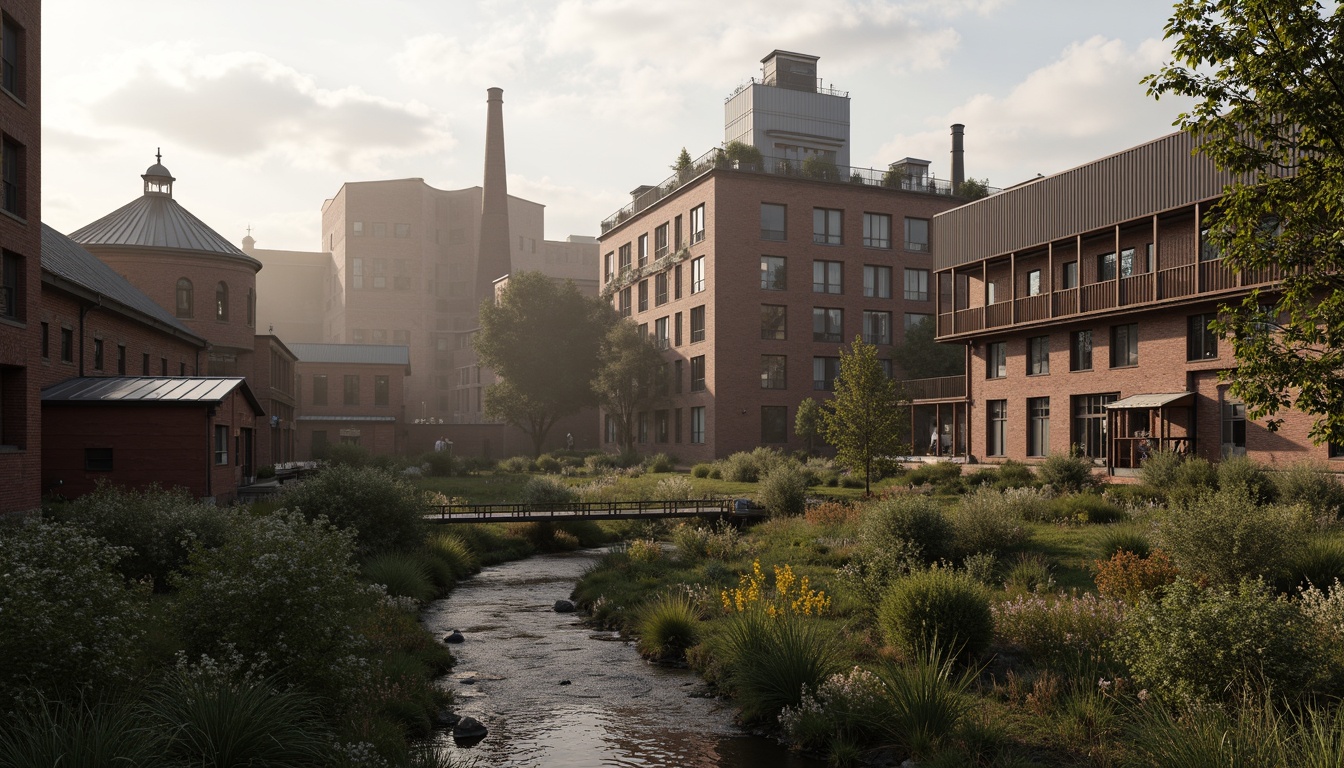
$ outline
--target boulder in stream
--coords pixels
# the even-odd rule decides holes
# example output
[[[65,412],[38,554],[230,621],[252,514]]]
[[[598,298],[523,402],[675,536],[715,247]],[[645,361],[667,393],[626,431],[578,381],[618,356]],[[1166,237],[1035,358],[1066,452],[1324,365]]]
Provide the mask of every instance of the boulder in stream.
[[[455,629],[443,637],[443,642],[450,644],[458,644],[463,643],[465,638],[459,630]]]
[[[470,716],[462,716],[453,727],[453,736],[455,743],[459,746],[471,746],[478,743],[486,737],[488,730],[481,722]]]
[[[565,599],[561,599],[554,602],[553,610],[558,613],[566,613],[573,612],[577,609],[572,601]]]

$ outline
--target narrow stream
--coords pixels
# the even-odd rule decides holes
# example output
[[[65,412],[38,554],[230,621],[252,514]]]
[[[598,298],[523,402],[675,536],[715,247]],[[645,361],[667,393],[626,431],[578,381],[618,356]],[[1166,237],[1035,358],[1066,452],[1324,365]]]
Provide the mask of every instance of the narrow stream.
[[[648,665],[639,657],[632,644],[582,626],[577,615],[553,612],[556,599],[568,598],[576,581],[601,553],[586,551],[534,557],[490,567],[459,585],[450,596],[429,606],[422,618],[438,637],[458,628],[466,641],[452,647],[459,662],[449,677],[459,714],[475,717],[490,729],[487,738],[471,748],[452,747],[456,756],[483,768],[503,767],[592,768],[599,766],[689,768],[724,766],[735,768],[817,768],[821,763],[789,752],[774,742],[750,735],[734,725],[731,703],[706,697],[706,688],[693,673]]]

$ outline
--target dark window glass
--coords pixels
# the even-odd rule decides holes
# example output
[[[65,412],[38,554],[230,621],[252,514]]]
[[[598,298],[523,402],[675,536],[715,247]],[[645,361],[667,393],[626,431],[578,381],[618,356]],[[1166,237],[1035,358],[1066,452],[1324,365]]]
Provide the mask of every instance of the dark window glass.
[[[761,256],[761,289],[766,290],[774,290],[781,291],[786,289],[786,265],[785,258],[773,256]]]
[[[783,305],[776,305],[762,304],[761,309],[761,338],[771,340],[786,340],[786,321],[787,307]]]
[[[1191,361],[1199,360],[1214,359],[1218,357],[1217,336],[1209,327],[1210,322],[1216,318],[1211,314],[1199,314],[1188,317],[1187,354],[1187,359]]]
[[[696,392],[704,391],[706,389],[705,374],[705,356],[701,355],[690,358],[691,379],[690,392]]]
[[[1031,398],[1027,400],[1028,422],[1028,436],[1027,455],[1032,456],[1046,456],[1049,452],[1049,436],[1050,402],[1048,397],[1042,398]]]
[[[987,443],[986,450],[988,456],[1002,456],[1006,454],[1007,400],[989,400],[987,404]]]
[[[1044,336],[1028,338],[1028,367],[1027,374],[1032,375],[1045,375],[1049,373],[1049,336]]]
[[[328,378],[326,374],[314,374],[312,377],[312,405],[328,405]]]
[[[986,345],[987,370],[986,377],[992,379],[1005,378],[1007,374],[1006,353],[1006,342],[993,342]]]
[[[838,343],[843,341],[843,310],[839,308],[813,308],[813,341]]]
[[[389,405],[390,399],[390,377],[385,375],[374,375],[374,394],[376,406],[385,406]]]
[[[344,396],[343,401],[345,405],[359,405],[359,379],[358,375],[347,375],[344,375]]]
[[[786,206],[777,204],[761,203],[761,239],[781,241],[786,240]]]
[[[787,406],[762,406],[761,413],[761,443],[782,443],[787,442]]]
[[[1092,366],[1092,331],[1089,329],[1072,332],[1071,336],[1070,357],[1070,371],[1090,370]]]
[[[787,356],[779,355],[761,355],[761,388],[782,390],[787,388],[786,372],[787,364]]]
[[[1111,327],[1111,367],[1121,367],[1138,365],[1138,341],[1137,324],[1125,324]]]
[[[703,306],[693,307],[690,311],[690,339],[691,343],[701,342],[705,340],[706,330],[705,307]]]
[[[85,448],[84,452],[85,466],[85,471],[94,472],[111,472],[114,468],[114,449],[109,447],[102,448]]]

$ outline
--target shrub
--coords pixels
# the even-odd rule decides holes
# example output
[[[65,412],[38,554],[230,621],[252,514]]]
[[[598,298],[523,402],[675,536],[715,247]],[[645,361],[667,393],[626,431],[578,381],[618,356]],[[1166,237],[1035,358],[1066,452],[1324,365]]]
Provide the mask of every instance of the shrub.
[[[717,463],[711,466],[710,473],[708,477],[715,480],[723,479],[722,470],[720,466]]]
[[[1344,514],[1344,485],[1329,468],[1318,463],[1300,461],[1292,464],[1274,477],[1281,502],[1288,504],[1300,504],[1310,509],[1316,515],[1334,520]]]
[[[1046,502],[1034,491],[1023,489],[1003,492],[983,487],[964,496],[951,515],[957,548],[963,553],[992,552],[996,553],[1015,550],[1023,546],[1030,539],[1031,533],[1022,523],[1022,513]]]
[[[693,466],[691,470],[692,477],[699,478],[708,478],[713,467],[710,463],[700,463]]]
[[[861,507],[838,501],[825,501],[820,503],[809,504],[805,512],[805,519],[809,524],[823,528],[831,528],[846,525],[859,519],[861,515]]]
[[[679,524],[672,532],[672,540],[682,558],[693,561],[708,558],[724,561],[735,559],[745,553],[746,546],[739,531],[726,521],[720,521],[712,528],[686,523]]]
[[[992,610],[996,637],[999,641],[1023,649],[1037,663],[1054,667],[1077,668],[1081,663],[1101,661],[1107,657],[1108,647],[1120,630],[1124,614],[1123,603],[1089,593],[1050,595],[1040,593],[1020,596],[995,604]]]
[[[1042,555],[1019,553],[1017,560],[1009,566],[1005,579],[1005,588],[1010,592],[1038,592],[1050,590],[1054,587],[1053,573],[1050,565]]]
[[[1054,499],[1050,506],[1050,517],[1057,521],[1096,524],[1106,524],[1113,523],[1126,519],[1125,511],[1096,493],[1083,493],[1074,493]]]
[[[1097,484],[1092,460],[1085,456],[1078,456],[1067,454],[1050,454],[1037,469],[1037,474],[1041,481],[1059,493],[1077,493],[1090,489]]]
[[[656,540],[648,539],[637,539],[630,542],[627,549],[627,554],[631,562],[654,562],[662,559],[663,555],[662,547]]]
[[[421,463],[427,468],[426,475],[433,477],[448,477],[454,475],[454,466],[455,460],[452,454],[446,451],[431,451],[422,455]]]
[[[915,572],[891,584],[878,610],[878,624],[887,643],[911,653],[933,647],[935,643],[959,658],[973,658],[986,647],[992,636],[993,622],[989,607],[989,598],[984,588],[965,574],[940,568]]]
[[[1300,612],[1285,600],[1274,597],[1262,583],[1243,581],[1238,586],[1201,589],[1183,578],[1166,587],[1161,598],[1142,601],[1130,611],[1115,648],[1139,684],[1161,698],[1177,701],[1221,701],[1238,696],[1246,685],[1273,691],[1276,696],[1291,696],[1302,690],[1317,670],[1308,643],[1307,625]]]
[[[1158,521],[1157,540],[1181,572],[1192,578],[1202,578],[1224,584],[1234,584],[1243,578],[1276,577],[1288,565],[1290,552],[1307,530],[1311,521],[1296,507],[1258,507],[1240,490],[1235,489],[1206,495],[1174,506]]]
[[[262,480],[273,479],[276,475],[274,465],[265,465],[258,468],[256,474],[257,479]]]
[[[799,706],[804,688],[814,689],[838,668],[836,645],[828,629],[813,618],[791,614],[772,617],[760,610],[750,610],[733,614],[726,622],[717,640],[726,672],[728,685],[734,692],[741,707],[743,721],[750,723],[772,721],[783,708]]]
[[[1146,596],[1154,596],[1163,588],[1175,581],[1179,572],[1164,552],[1157,551],[1148,556],[1122,550],[1114,553],[1109,559],[1096,561],[1095,581],[1100,595],[1134,604]]]
[[[1332,711],[1316,703],[1282,712],[1278,702],[1267,696],[1246,696],[1233,707],[1190,706],[1177,708],[1143,707],[1130,728],[1129,744],[1133,752],[1134,765],[1161,767],[1178,766],[1185,768],[1224,768],[1228,766],[1335,766],[1344,764],[1344,719],[1337,708]]]
[[[597,453],[587,456],[584,460],[584,464],[589,470],[600,471],[614,469],[616,465],[615,457],[610,454],[604,453]]]
[[[1344,579],[1344,542],[1318,537],[1311,537],[1292,550],[1289,556],[1283,584],[1284,591],[1291,592],[1294,588],[1308,584],[1320,586],[1327,586],[1339,579]]]
[[[1242,455],[1226,458],[1217,465],[1217,487],[1222,491],[1238,490],[1251,501],[1256,504],[1265,504],[1275,501],[1279,492],[1270,476],[1263,466],[1248,457]]]
[[[543,455],[536,460],[536,466],[539,471],[548,474],[557,474],[561,472],[562,465],[560,460],[550,455]]]
[[[424,504],[419,492],[409,483],[375,469],[344,466],[336,466],[327,468],[283,493],[280,500],[287,508],[301,512],[310,522],[322,516],[334,526],[353,529],[358,552],[365,555],[389,549],[412,550],[418,548],[424,541]]]
[[[737,452],[717,463],[723,479],[732,482],[758,482],[761,473],[761,469],[755,456],[748,452]]]
[[[771,514],[795,516],[803,514],[806,504],[807,480],[798,463],[779,463],[772,468],[761,483],[758,499]]]
[[[1168,487],[1168,495],[1180,500],[1196,497],[1217,488],[1217,467],[1201,457],[1187,457],[1176,466],[1172,485]]]
[[[780,712],[779,722],[791,743],[803,749],[816,750],[831,746],[837,742],[864,745],[875,742],[892,716],[892,710],[879,676],[855,665],[849,672],[840,672],[827,677],[817,688],[804,691],[797,706],[786,707]],[[836,752],[832,749],[832,764],[836,764]]]
[[[649,456],[644,460],[643,465],[648,472],[655,473],[667,473],[675,470],[675,462],[672,457],[665,453],[660,453]]]
[[[37,693],[64,691],[81,686],[109,688],[128,682],[134,673],[143,627],[143,598],[127,587],[115,566],[127,552],[78,528],[35,518],[25,520],[0,522],[0,640],[0,705],[18,692]]]
[[[954,530],[939,504],[923,496],[903,495],[888,497],[867,505],[863,509],[860,538],[863,549],[871,551],[893,551],[908,552],[927,564],[951,557],[954,543]]]
[[[435,597],[436,592],[430,571],[417,555],[397,552],[387,552],[373,556],[365,562],[362,570],[365,578],[372,583],[383,586],[388,594],[397,597],[408,597],[420,602],[427,602]]]
[[[694,603],[683,594],[673,595],[664,595],[643,608],[638,621],[639,638],[637,647],[642,656],[658,660],[675,660],[684,659],[686,650],[697,643],[699,638],[699,622],[698,611]]]
[[[1029,487],[1036,483],[1036,476],[1026,464],[1014,460],[1008,459],[998,466],[995,481],[1001,488]]]
[[[533,477],[528,479],[521,489],[521,500],[526,503],[539,505],[550,504],[568,504],[578,502],[580,498],[579,493],[572,487],[559,479],[550,477]]]
[[[500,461],[498,466],[501,471],[517,474],[531,472],[536,470],[536,463],[532,457],[519,455],[507,458]]]
[[[370,463],[371,455],[367,449],[355,443],[337,442],[339,443],[328,443],[325,447],[321,458],[331,466],[358,467],[365,467]]]
[[[655,487],[654,496],[660,500],[689,500],[695,496],[694,487],[689,478],[680,475],[660,479]]]
[[[1094,537],[1094,546],[1102,560],[1109,560],[1115,553],[1123,551],[1130,552],[1140,557],[1146,557],[1150,554],[1152,547],[1148,538],[1145,534],[1130,527],[1116,527],[1106,527]]]
[[[962,464],[948,461],[939,461],[931,463],[925,463],[905,475],[903,479],[914,488],[927,483],[935,487],[945,486],[962,477]]]

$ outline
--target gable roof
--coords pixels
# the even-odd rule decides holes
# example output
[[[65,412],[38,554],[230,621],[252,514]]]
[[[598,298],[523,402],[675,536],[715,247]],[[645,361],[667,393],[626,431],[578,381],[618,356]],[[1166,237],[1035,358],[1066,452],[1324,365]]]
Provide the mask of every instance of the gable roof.
[[[41,403],[134,404],[207,405],[221,403],[230,393],[239,387],[257,415],[266,415],[243,377],[77,377],[44,389],[41,393]]]
[[[319,363],[351,363],[401,365],[409,365],[409,346],[403,345],[294,343],[288,345],[300,362]]]

